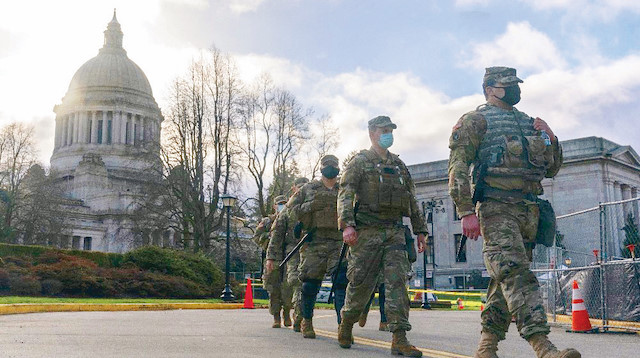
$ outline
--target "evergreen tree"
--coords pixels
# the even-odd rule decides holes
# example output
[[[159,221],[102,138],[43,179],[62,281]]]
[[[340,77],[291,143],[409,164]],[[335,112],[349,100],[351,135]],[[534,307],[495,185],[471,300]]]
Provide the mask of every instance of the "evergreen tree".
[[[631,258],[632,256],[630,251],[627,246],[631,244],[635,244],[635,255],[637,258],[640,254],[640,237],[638,227],[635,223],[635,219],[632,213],[630,213],[626,216],[625,225],[621,228],[625,233],[625,239],[623,243],[622,252],[622,256],[626,258]]]

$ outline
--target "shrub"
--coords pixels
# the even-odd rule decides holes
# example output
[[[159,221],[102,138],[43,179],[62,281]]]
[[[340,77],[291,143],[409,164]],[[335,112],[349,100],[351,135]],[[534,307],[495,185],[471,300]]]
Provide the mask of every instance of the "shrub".
[[[0,269],[0,289],[9,289],[10,287],[10,276],[8,271],[4,269]]]
[[[46,279],[41,282],[42,294],[46,296],[56,296],[60,294],[63,290],[64,286],[61,281],[54,279]]]
[[[223,285],[222,272],[211,260],[201,255],[195,255],[179,251],[152,247],[143,247],[124,255],[72,250],[61,250],[43,247],[0,244],[0,256],[4,256],[0,267],[0,289],[9,290],[9,294],[34,296],[41,295],[53,296],[102,297],[147,297],[170,298],[195,298],[220,295]]]
[[[52,252],[81,257],[89,260],[101,267],[119,267],[123,259],[123,255],[115,253],[107,253],[96,251],[72,250],[63,250],[50,247],[31,245],[21,245],[0,243],[0,257],[14,256],[23,258],[27,258],[31,261],[38,258],[42,255],[50,255]]]
[[[12,294],[18,295],[29,296],[39,296],[42,290],[40,282],[35,277],[29,276],[22,276],[18,277],[10,277],[10,286]]]
[[[218,267],[209,259],[201,255],[193,254],[189,254],[184,252],[151,246],[147,246],[129,252],[124,255],[124,263],[131,262],[135,264],[142,269],[164,274],[182,277],[201,284],[215,286],[219,285],[222,280],[222,273]]]
[[[32,266],[31,262],[21,257],[9,256],[8,257],[4,257],[3,260],[5,265],[10,265],[12,264],[18,267],[27,268]]]

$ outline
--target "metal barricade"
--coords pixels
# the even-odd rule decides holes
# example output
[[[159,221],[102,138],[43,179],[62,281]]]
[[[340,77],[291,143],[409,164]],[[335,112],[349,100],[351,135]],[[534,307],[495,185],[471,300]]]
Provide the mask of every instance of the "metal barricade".
[[[631,198],[607,203],[602,203],[595,207],[557,217],[557,227],[556,246],[549,248],[537,247],[533,254],[532,269],[539,281],[546,310],[552,322],[570,324],[573,281],[577,281],[582,292],[593,327],[604,331],[620,329],[636,331],[640,331],[640,257],[639,212],[640,198]],[[565,247],[566,238],[583,243],[584,251],[570,250]]]

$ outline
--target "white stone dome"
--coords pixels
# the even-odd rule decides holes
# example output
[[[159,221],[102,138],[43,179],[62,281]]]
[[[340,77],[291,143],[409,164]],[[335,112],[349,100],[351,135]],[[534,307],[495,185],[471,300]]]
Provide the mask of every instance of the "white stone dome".
[[[115,49],[102,49],[98,55],[85,63],[77,70],[72,79],[68,89],[68,93],[79,91],[90,91],[94,89],[107,89],[104,87],[109,87],[133,91],[152,96],[152,90],[149,81],[140,67],[128,58],[124,50],[119,51]]]
[[[77,70],[61,103],[55,106],[56,120],[55,147],[51,158],[51,169],[63,177],[72,177],[84,155],[88,153],[99,155],[104,163],[110,175],[135,177],[157,163],[161,128],[162,114],[153,96],[149,81],[140,67],[127,57],[126,52],[122,46],[123,34],[115,12],[104,33],[104,43],[97,56],[87,61]]]

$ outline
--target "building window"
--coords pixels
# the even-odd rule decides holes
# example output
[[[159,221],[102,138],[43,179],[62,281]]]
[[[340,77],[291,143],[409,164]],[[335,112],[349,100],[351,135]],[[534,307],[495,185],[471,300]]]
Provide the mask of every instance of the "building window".
[[[72,249],[80,250],[80,236],[73,236],[72,241]]]
[[[133,128],[133,142],[134,146],[137,146],[139,143],[138,134],[139,136],[138,129],[138,125],[134,123]]]
[[[453,217],[454,221],[460,221],[461,219],[458,215],[457,210],[457,208],[454,202],[453,204],[453,208],[452,213],[453,211]]]
[[[88,130],[86,140],[87,138],[87,143],[91,143],[92,124],[92,120],[90,117],[88,120]]]
[[[92,246],[92,237],[86,237],[84,238],[83,249],[88,251],[91,250]]]
[[[107,138],[106,142],[107,144],[111,144],[112,142],[112,120],[108,120],[107,123]]]
[[[102,144],[103,142],[103,120],[98,120],[97,126],[98,124],[97,133],[97,142],[98,144]]]
[[[130,125],[128,121],[125,125],[125,144],[129,144],[130,138],[129,140],[130,134],[129,136],[130,130]]]
[[[456,256],[455,261],[458,262],[467,262],[466,251],[466,240],[462,247],[461,246],[462,238],[462,234],[454,234],[455,248],[455,254]]]
[[[465,276],[454,276],[455,282],[455,288],[458,289],[466,289],[466,283]]]
[[[433,262],[433,237],[432,235],[428,235],[425,239],[427,246],[427,248],[424,252],[424,256],[422,257],[426,257],[426,258],[425,262],[428,264],[432,264]]]

